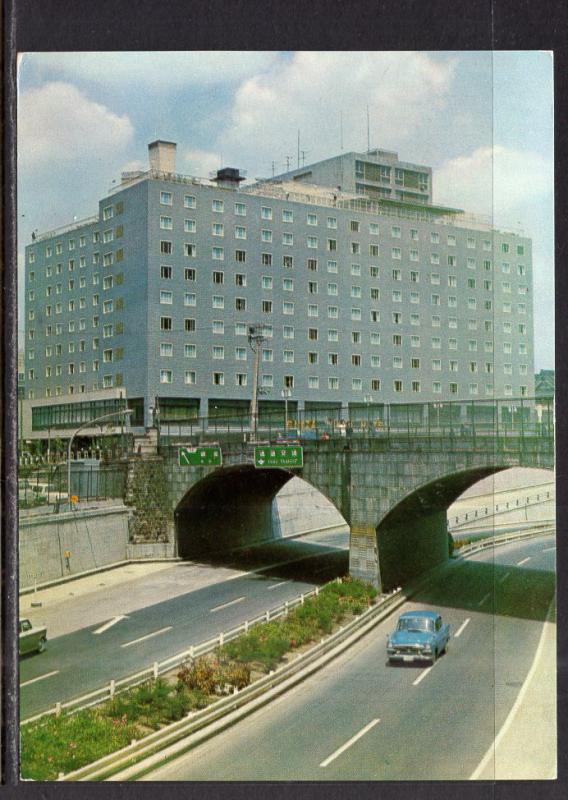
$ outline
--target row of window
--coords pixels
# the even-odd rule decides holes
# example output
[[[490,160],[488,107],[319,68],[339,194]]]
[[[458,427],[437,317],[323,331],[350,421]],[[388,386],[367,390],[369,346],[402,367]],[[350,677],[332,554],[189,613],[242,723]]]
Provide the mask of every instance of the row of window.
[[[382,388],[382,379],[373,379],[365,386],[363,380],[359,378],[351,378],[351,391],[358,392],[369,387],[371,391],[380,392]],[[163,369],[160,372],[160,384],[172,384],[174,380],[173,370]],[[214,386],[225,386],[225,373],[215,371],[211,374],[211,381]],[[194,386],[197,382],[197,374],[195,370],[185,370],[184,375],[184,384]],[[274,388],[274,376],[265,374],[261,376],[261,388],[270,389]],[[327,377],[327,389],[338,392],[341,386],[339,377]],[[308,376],[307,389],[321,389],[319,376]],[[235,385],[240,386],[247,386],[248,377],[246,373],[235,373]],[[283,388],[295,389],[295,380],[293,375],[285,375],[283,379]],[[410,388],[413,393],[420,393],[422,389],[422,382],[418,380],[410,380]],[[404,389],[404,380],[394,380],[392,386],[394,393],[402,393]],[[447,386],[448,394],[457,395],[459,391],[459,383],[450,382]],[[468,390],[470,395],[479,395],[479,383],[469,383]],[[442,394],[442,382],[433,382],[431,388],[433,394]],[[513,396],[513,386],[508,384],[504,386],[504,396]],[[495,386],[491,383],[485,385],[485,394],[492,394]],[[527,386],[519,386],[519,396],[527,396]]]

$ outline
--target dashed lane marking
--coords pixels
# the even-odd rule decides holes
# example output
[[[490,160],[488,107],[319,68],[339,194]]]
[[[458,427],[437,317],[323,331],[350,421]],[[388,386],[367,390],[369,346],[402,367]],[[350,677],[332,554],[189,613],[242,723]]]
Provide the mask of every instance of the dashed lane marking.
[[[482,606],[491,596],[491,593],[488,592],[479,602],[478,605],[478,607]]]
[[[517,562],[517,566],[523,565],[524,564],[531,560],[531,557],[529,556]]]
[[[417,686],[426,676],[429,672],[433,669],[434,665],[432,665],[421,672],[420,674],[412,684],[413,686]]]
[[[462,624],[456,633],[455,632],[454,638],[458,638],[466,627],[470,621],[471,618],[467,618]]]
[[[500,578],[498,582],[501,584],[509,577],[511,573],[509,572],[508,572]]]
[[[210,613],[214,613],[221,610],[241,602],[245,599],[245,595],[240,597],[210,609]]]
[[[326,767],[334,760],[363,736],[376,725],[381,721],[377,718],[373,720],[339,748],[327,758],[318,766],[322,767]]]
[[[104,624],[99,628],[93,632],[94,635],[98,635],[103,633],[122,620],[128,618],[126,615],[119,615],[110,620]]]
[[[50,677],[59,673],[59,670],[55,670],[50,672],[29,680],[20,683],[20,687],[23,687],[45,679]]]
[[[153,637],[164,633],[172,629],[173,626],[169,626],[153,632],[139,638],[123,644],[121,644],[122,649],[146,640]]]
[[[269,590],[272,590],[284,585],[288,584],[292,582],[291,580],[287,580],[275,584],[266,588]]]

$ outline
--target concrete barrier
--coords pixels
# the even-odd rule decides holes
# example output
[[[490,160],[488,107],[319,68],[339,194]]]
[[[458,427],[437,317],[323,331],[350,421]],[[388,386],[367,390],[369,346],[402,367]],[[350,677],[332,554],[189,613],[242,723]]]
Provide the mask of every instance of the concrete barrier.
[[[124,505],[107,508],[38,516],[20,520],[19,536],[20,587],[24,589],[127,560],[127,555],[129,511]]]

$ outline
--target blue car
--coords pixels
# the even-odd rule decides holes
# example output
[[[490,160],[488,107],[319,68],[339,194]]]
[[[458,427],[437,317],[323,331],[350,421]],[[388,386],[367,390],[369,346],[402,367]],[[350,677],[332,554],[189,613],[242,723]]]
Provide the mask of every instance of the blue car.
[[[443,623],[441,615],[434,611],[409,611],[400,616],[395,630],[388,636],[387,645],[387,655],[389,663],[423,661],[434,663],[439,655],[447,651],[450,634],[450,625]]]

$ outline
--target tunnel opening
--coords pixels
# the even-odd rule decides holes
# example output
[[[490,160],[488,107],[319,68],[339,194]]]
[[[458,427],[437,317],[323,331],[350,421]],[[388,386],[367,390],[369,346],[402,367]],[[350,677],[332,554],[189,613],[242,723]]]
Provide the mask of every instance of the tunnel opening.
[[[415,577],[447,561],[451,555],[447,519],[447,510],[466,490],[486,477],[505,470],[506,466],[474,468],[438,478],[412,491],[385,515],[376,528],[380,568],[380,578],[383,592],[406,584]]]
[[[192,558],[215,555],[241,547],[246,547],[268,541],[272,538],[272,502],[279,490],[293,477],[293,473],[283,469],[258,469],[248,463],[214,471],[190,488],[180,501],[174,513],[178,555],[184,558]]]
[[[349,526],[333,503],[315,487],[295,474],[284,469],[258,469],[248,463],[216,470],[190,488],[182,498],[174,513],[178,554],[183,558],[248,570],[260,567],[263,573],[308,580],[319,584],[349,572]]]

